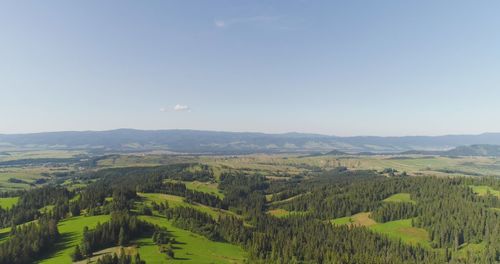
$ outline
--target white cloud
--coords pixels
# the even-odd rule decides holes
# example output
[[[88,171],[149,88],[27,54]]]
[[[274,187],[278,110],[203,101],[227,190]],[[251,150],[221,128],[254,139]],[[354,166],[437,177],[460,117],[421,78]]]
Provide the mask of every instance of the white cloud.
[[[243,17],[230,19],[222,20],[215,20],[214,25],[218,28],[225,28],[235,24],[257,23],[268,23],[276,21],[280,19],[280,17],[276,16],[255,16],[253,17]]]
[[[173,109],[174,111],[179,112],[186,112],[184,111],[190,112],[190,110],[191,110],[189,106],[185,105],[178,104],[173,107]]]
[[[162,107],[158,110],[161,112],[191,112],[191,108],[189,106],[180,104],[176,104],[175,106],[171,107]]]
[[[225,22],[221,20],[218,20],[214,22],[215,26],[219,28],[223,28],[227,25],[226,24]]]

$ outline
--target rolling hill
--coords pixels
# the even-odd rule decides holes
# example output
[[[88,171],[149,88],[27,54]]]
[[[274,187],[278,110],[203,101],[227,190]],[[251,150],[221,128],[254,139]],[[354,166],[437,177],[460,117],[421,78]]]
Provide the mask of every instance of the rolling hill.
[[[24,134],[6,134],[0,135],[0,151],[16,149],[83,149],[97,151],[127,151],[166,150],[181,153],[203,153],[226,154],[298,152],[308,152],[319,151],[325,153],[333,149],[340,151],[352,153],[365,152],[375,152],[380,153],[409,151],[413,150],[434,151],[447,151],[459,146],[470,145],[500,144],[500,133],[489,133],[477,135],[420,136],[394,137],[359,136],[355,137],[343,137],[314,134],[292,133],[274,134],[239,132],[228,132],[185,130],[147,130],[119,129],[106,131],[85,131],[55,132]],[[475,147],[477,153],[483,153],[491,148],[481,147],[482,151]],[[457,153],[465,152],[465,149],[455,149]]]

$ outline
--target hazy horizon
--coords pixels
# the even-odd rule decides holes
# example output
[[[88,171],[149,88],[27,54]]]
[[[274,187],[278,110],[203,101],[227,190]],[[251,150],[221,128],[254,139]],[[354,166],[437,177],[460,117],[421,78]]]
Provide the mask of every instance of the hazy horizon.
[[[500,2],[491,2],[487,5],[464,1],[375,2],[371,1],[276,2],[256,1],[241,3],[222,1],[172,1],[143,3],[132,1],[86,1],[82,2],[44,1],[24,2],[8,1],[0,9],[0,95],[0,133],[82,130],[107,130],[122,127],[132,127],[140,129],[184,129],[230,131],[256,131],[268,133],[300,132],[342,136],[363,135],[390,136],[419,135],[478,134],[488,131],[500,131],[498,100],[500,96],[500,42],[498,9]]]
[[[474,135],[495,134],[499,134],[500,132],[491,131],[479,133],[464,134],[464,133],[445,134],[425,135],[411,134],[405,135],[379,135],[363,134],[343,135],[329,134],[309,132],[300,132],[294,131],[274,132],[252,131],[242,131],[220,130],[198,129],[179,128],[157,129],[124,128],[111,128],[113,129],[94,130],[90,129],[84,130],[64,130],[42,131],[28,132],[8,133],[4,133],[0,132],[0,135],[15,135],[47,133],[53,133],[76,132],[102,132],[120,130],[127,130],[150,131],[167,131],[171,130],[186,131],[200,131],[211,132],[234,133],[257,133],[274,135],[287,134],[291,134],[295,133],[300,134],[306,134],[326,136],[339,137],[428,137],[451,136]]]

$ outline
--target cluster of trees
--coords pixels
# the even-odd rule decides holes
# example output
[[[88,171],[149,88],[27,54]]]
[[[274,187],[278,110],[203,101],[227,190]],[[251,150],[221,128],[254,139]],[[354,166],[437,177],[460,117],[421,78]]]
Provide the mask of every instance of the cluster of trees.
[[[215,222],[209,215],[190,208],[181,207],[171,208],[167,206],[156,205],[154,209],[162,209],[167,218],[171,219],[176,226],[201,234],[212,240],[220,240],[242,245],[249,253],[251,263],[436,263],[443,261],[443,257],[418,246],[409,246],[389,239],[362,228],[335,227],[317,218],[322,214],[277,219],[264,213],[266,204],[264,194],[269,186],[268,182],[261,176],[247,176],[236,173],[222,175],[220,187],[225,195],[225,200],[232,210],[239,210],[243,215],[247,213],[253,217],[245,218],[249,221],[254,220],[252,227],[245,225],[243,220],[229,216],[222,216]],[[372,205],[374,209],[380,206],[382,200],[388,196],[398,191],[398,184],[394,184],[386,191],[381,184],[371,185],[366,179],[376,178],[385,179],[375,173],[363,172],[359,181],[352,182],[353,173],[348,173],[351,183],[345,179],[346,171],[337,171],[342,175],[336,185],[331,185],[331,180],[320,180],[316,179],[314,183],[308,183],[303,186],[311,186],[327,194],[321,197],[333,203],[337,197],[347,201],[349,197],[360,204],[371,199],[378,201]],[[356,193],[367,188],[372,192],[366,195]],[[260,197],[257,201],[253,201],[250,197]],[[356,186],[352,189],[348,188],[351,184]],[[307,198],[309,202],[314,200]]]
[[[433,247],[446,249],[446,260],[451,260],[460,246],[466,243],[482,243],[487,247],[482,256],[475,256],[475,261],[489,263],[500,260],[500,213],[492,208],[500,208],[499,198],[493,195],[477,196],[468,185],[486,185],[497,188],[500,181],[492,178],[446,178],[424,177],[384,177],[358,178],[354,177],[349,181],[330,180],[328,184],[304,183],[301,187],[306,189],[307,193],[289,201],[280,204],[281,207],[291,211],[308,211],[311,217],[324,220],[346,216],[361,212],[371,211],[374,219],[380,222],[384,222],[402,219],[412,219],[413,225],[428,230]],[[383,199],[400,192],[410,193],[412,198],[417,203],[384,203]],[[346,172],[332,174],[334,179]]]
[[[43,187],[21,192],[19,200],[17,204],[8,209],[0,208],[0,227],[4,228],[13,225],[25,223],[39,218],[42,214],[39,209],[40,209],[48,205],[59,205],[53,216],[58,219],[68,211],[61,210],[61,206],[68,203],[73,194],[65,188],[53,186],[45,186]]]
[[[346,171],[333,171],[328,174],[324,175],[313,180],[309,183],[304,183],[307,193],[282,205],[282,207],[290,211],[306,211],[316,218],[325,220],[352,215],[360,212],[373,211],[382,205],[382,200],[391,195],[398,192],[398,185],[394,184],[398,179],[380,176],[374,171],[360,171],[356,172]]]
[[[194,232],[202,235],[212,240],[220,240],[217,230],[215,220],[209,215],[205,213],[189,207],[175,207],[165,210],[165,214],[166,218],[172,220],[174,226]]]
[[[180,196],[184,197],[187,202],[192,203],[194,202],[216,208],[227,209],[227,205],[218,197],[214,195],[207,193],[194,190],[189,190],[184,183],[180,182],[167,182],[163,183],[158,183],[154,185],[149,184],[147,185],[138,185],[137,190],[141,192],[162,193]]]
[[[152,239],[155,244],[159,246],[159,251],[165,254],[168,258],[173,259],[174,257],[173,244],[175,244],[176,243],[175,238],[171,237],[171,236],[166,230],[162,229],[157,229],[153,234]]]
[[[252,238],[248,240],[246,247],[249,252],[251,263],[363,263],[439,263],[443,261],[439,255],[430,252],[419,246],[411,246],[404,244],[400,241],[394,241],[374,233],[364,228],[352,228],[345,226],[336,227],[314,218],[306,217],[291,217],[280,219],[264,216],[259,220],[255,230],[252,234]]]
[[[43,217],[38,220],[38,223],[28,223],[21,226],[14,226],[11,230],[10,238],[7,241],[0,244],[0,264],[18,264],[31,263],[42,253],[47,251],[56,242],[59,237],[59,234],[57,226],[57,220]]]
[[[141,260],[141,258],[139,254],[134,255],[134,257],[131,256],[126,254],[122,248],[120,252],[119,256],[115,253],[112,255],[108,254],[102,257],[97,260],[97,264],[146,264],[145,260]]]
[[[238,172],[221,173],[219,188],[224,192],[225,196],[223,202],[227,204],[229,209],[243,216],[247,220],[252,223],[256,221],[258,216],[264,212],[266,208],[265,190],[268,188],[269,184],[263,175],[245,175]]]
[[[415,226],[425,228],[429,233],[434,246],[442,248],[450,248],[454,250],[458,250],[459,246],[465,243],[476,243],[485,242],[490,248],[490,253],[484,257],[500,260],[500,237],[498,236],[500,228],[500,212],[491,209],[500,205],[497,197],[492,196],[482,197],[474,194],[470,188],[464,184],[463,179],[458,178],[452,179],[444,179],[424,178],[419,180],[418,188],[411,189],[420,210],[421,210],[414,222]]]
[[[76,246],[72,257],[74,261],[80,260],[87,257],[91,257],[95,251],[109,247],[120,245],[120,246],[124,246],[133,238],[145,233],[152,232],[152,225],[140,220],[135,216],[130,215],[126,212],[113,212],[111,216],[111,220],[102,224],[98,223],[95,229],[89,230],[86,226],[83,231],[83,238],[81,244]]]
[[[371,214],[371,218],[378,222],[385,222],[403,219],[407,219],[412,218],[418,216],[419,212],[419,208],[411,203],[406,202],[396,203],[386,203],[374,210]]]
[[[363,228],[336,227],[314,218],[306,217],[291,217],[283,219],[278,219],[264,214],[260,215],[255,227],[247,227],[241,219],[229,216],[222,216],[216,221],[212,220],[209,215],[199,212],[194,209],[180,207],[167,210],[169,218],[173,219],[177,226],[204,235],[209,239],[226,241],[243,246],[249,253],[251,263],[401,263],[438,263],[443,261],[442,256],[430,252],[422,247],[406,245],[371,232]]]
[[[99,179],[90,184],[81,192],[80,205],[81,209],[87,209],[92,210],[105,204],[105,198],[113,194],[118,190],[123,193],[134,193],[137,191],[156,190],[158,186],[162,186],[165,179],[192,181],[196,180],[203,181],[214,181],[213,174],[209,167],[205,165],[186,163],[152,167],[134,167],[114,168],[99,170],[80,177],[83,179]],[[105,212],[115,210],[115,208],[111,208]],[[206,199],[200,199],[201,202]],[[125,206],[123,204],[118,206]],[[191,168],[196,167],[196,169]]]

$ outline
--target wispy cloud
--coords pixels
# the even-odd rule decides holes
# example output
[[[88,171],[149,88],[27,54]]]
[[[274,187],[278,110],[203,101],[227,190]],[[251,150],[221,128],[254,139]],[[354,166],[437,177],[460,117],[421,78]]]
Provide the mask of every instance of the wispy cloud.
[[[175,110],[173,111],[179,112],[183,112],[187,111],[189,112],[191,110],[189,106],[185,105],[184,105],[179,104],[175,105],[173,109]]]
[[[219,19],[214,21],[214,23],[215,27],[220,28],[224,28],[229,27],[233,25],[239,24],[258,23],[267,23],[279,20],[281,18],[278,16],[254,16],[252,17],[244,17],[228,19]]]
[[[226,22],[222,20],[216,20],[214,23],[216,27],[221,28],[227,27],[226,26]]]
[[[177,112],[191,112],[191,108],[187,105],[177,104],[175,106],[171,107],[163,107],[159,109],[161,113],[162,112],[172,112],[170,111]]]

